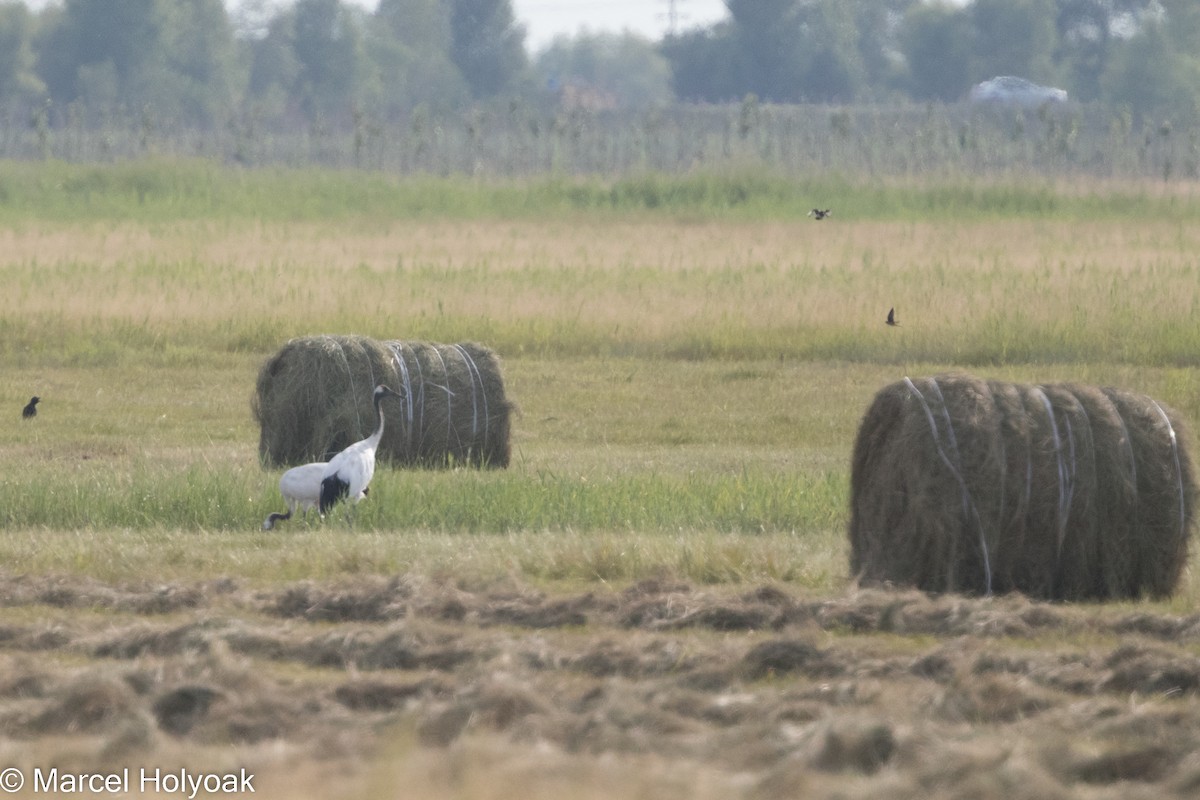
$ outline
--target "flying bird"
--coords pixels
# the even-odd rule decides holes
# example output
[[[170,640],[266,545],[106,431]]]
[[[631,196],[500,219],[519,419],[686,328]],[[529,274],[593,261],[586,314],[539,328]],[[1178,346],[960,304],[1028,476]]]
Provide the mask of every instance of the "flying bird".
[[[890,326],[899,327],[899,323],[896,321],[894,307],[889,310],[886,320],[886,324]]]
[[[29,419],[35,417],[37,414],[37,409],[36,407],[40,400],[39,396],[33,396],[27,405],[23,408],[22,415],[23,419]]]
[[[374,389],[373,402],[378,418],[378,427],[370,436],[347,447],[336,455],[328,463],[322,477],[317,510],[322,516],[338,502],[348,496],[356,502],[365,496],[374,472],[376,450],[383,434],[385,422],[382,406],[383,399],[388,396],[401,397],[398,393],[381,383]]]
[[[289,520],[298,509],[305,517],[309,511],[318,508],[323,477],[329,462],[312,462],[288,470],[281,476],[279,484],[280,491],[288,507],[286,512],[272,512],[263,523],[262,530],[272,530],[276,522]],[[368,495],[365,487],[361,494],[355,498],[355,503]]]
[[[813,208],[808,214],[808,216],[812,217],[816,220],[822,220],[831,214],[831,209],[823,209]]]

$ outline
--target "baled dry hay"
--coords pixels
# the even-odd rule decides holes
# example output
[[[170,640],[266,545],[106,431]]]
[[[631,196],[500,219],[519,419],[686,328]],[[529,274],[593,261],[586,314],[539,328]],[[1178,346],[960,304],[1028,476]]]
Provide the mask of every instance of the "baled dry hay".
[[[863,418],[854,449],[851,480],[851,571],[865,584],[912,585],[924,590],[986,594],[1019,591],[1038,598],[1071,600],[1169,596],[1174,591],[1186,561],[1196,490],[1193,467],[1175,414],[1149,397],[1113,389],[1066,384],[1036,386],[987,381],[960,374],[896,382],[880,390]]]
[[[476,343],[442,344],[326,335],[292,339],[265,363],[259,373],[252,410],[260,426],[260,459],[265,466],[288,466],[326,460],[350,444],[369,435],[378,424],[372,405],[372,389],[382,382],[402,395],[402,399],[384,401],[386,426],[376,457],[396,465],[441,466],[458,464],[505,468],[510,461],[510,404],[506,398],[499,358],[489,349]]]

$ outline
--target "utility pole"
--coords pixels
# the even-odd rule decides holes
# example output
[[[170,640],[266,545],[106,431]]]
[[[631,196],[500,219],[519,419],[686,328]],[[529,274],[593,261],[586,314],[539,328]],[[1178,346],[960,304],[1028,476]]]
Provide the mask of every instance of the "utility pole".
[[[678,31],[679,15],[678,8],[679,0],[667,0],[668,9],[667,14],[667,37],[674,37]]]

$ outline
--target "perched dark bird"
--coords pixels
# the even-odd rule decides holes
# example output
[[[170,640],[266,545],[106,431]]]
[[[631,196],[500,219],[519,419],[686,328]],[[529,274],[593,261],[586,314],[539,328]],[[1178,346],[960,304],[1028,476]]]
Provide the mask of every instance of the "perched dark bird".
[[[889,310],[886,320],[886,324],[890,326],[898,327],[899,325],[895,318],[895,313],[894,308]]]
[[[23,408],[22,417],[26,419],[32,418],[37,415],[37,405],[40,400],[39,396],[33,396],[28,404]]]
[[[347,447],[328,462],[321,482],[318,503],[318,511],[322,516],[341,499],[348,498],[356,502],[366,496],[374,472],[376,451],[384,430],[384,415],[381,404],[383,399],[388,396],[401,397],[398,393],[380,383],[373,392],[373,402],[378,418],[378,427],[372,435]]]
[[[822,220],[831,214],[831,209],[823,209],[813,208],[808,214],[808,216],[812,217],[816,220]]]

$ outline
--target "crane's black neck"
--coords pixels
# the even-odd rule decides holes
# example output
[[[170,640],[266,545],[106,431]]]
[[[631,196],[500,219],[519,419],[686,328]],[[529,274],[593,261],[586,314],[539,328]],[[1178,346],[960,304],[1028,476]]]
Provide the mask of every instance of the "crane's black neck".
[[[384,431],[385,419],[382,407],[382,402],[387,393],[379,392],[374,397],[374,405],[378,420],[378,426],[371,438],[376,442],[380,440]]]

